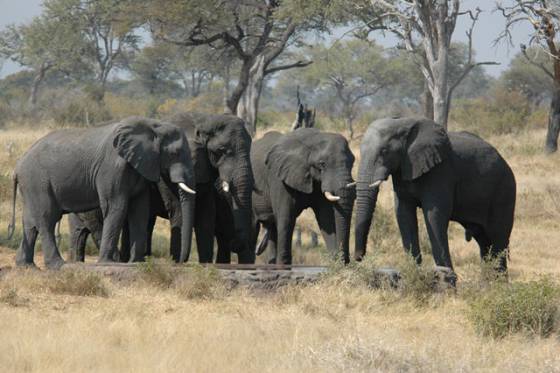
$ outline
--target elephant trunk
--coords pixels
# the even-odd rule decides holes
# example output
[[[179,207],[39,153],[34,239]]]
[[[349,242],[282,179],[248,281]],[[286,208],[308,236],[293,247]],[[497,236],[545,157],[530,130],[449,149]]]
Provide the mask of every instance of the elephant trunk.
[[[334,208],[335,226],[336,232],[337,248],[342,255],[345,264],[348,264],[350,260],[349,247],[350,226],[351,222],[353,203],[355,195],[354,190],[347,190],[342,195],[341,200],[336,203]]]
[[[250,264],[255,262],[255,252],[250,248],[250,244],[252,233],[252,193],[254,182],[250,164],[247,162],[240,167],[234,175],[233,180],[233,190],[235,194],[233,200],[233,212],[236,236],[240,243],[237,254],[240,263]]]
[[[357,192],[356,207],[355,241],[355,260],[360,261],[362,260],[366,252],[367,242],[369,232],[376,205],[379,190],[379,186],[371,188],[369,182],[358,182]]]
[[[191,251],[192,231],[194,222],[195,208],[195,196],[182,190],[179,190],[179,195],[181,206],[182,221],[181,230],[181,251],[178,258],[174,252],[174,260],[179,263],[182,263],[188,261]]]

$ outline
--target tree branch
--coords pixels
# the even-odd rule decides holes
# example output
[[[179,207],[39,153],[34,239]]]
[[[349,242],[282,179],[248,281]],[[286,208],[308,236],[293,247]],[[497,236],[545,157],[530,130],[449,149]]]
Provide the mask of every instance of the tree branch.
[[[302,68],[308,66],[314,62],[312,61],[297,61],[297,62],[290,64],[272,67],[265,70],[264,73],[265,76],[272,74],[273,74],[279,71],[286,70],[294,68]]]

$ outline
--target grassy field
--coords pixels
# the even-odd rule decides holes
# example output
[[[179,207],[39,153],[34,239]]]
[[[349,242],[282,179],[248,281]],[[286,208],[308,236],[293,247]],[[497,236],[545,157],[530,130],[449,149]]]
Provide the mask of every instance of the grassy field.
[[[514,333],[498,338],[479,336],[471,322],[472,302],[490,291],[482,284],[477,245],[464,241],[464,232],[455,224],[450,229],[452,256],[459,278],[457,293],[433,294],[419,287],[402,291],[370,289],[363,277],[372,266],[394,266],[407,269],[394,217],[391,186],[387,182],[382,188],[366,263],[346,269],[335,268],[325,280],[312,286],[287,288],[271,293],[251,293],[242,289],[228,290],[210,274],[196,269],[193,276],[177,280],[168,278],[163,264],[131,283],[114,283],[104,278],[77,270],[49,273],[37,271],[12,271],[0,279],[0,365],[2,372],[95,371],[175,372],[184,371],[206,372],[348,371],[429,372],[469,371],[560,372],[560,334],[557,327],[547,338],[527,333]],[[510,247],[510,282],[536,281],[546,275],[553,282],[560,280],[560,172],[560,155],[544,156],[541,151],[544,131],[536,130],[525,134],[497,136],[487,139],[498,148],[513,168],[518,184],[516,219]],[[16,160],[34,140],[45,134],[47,130],[5,130],[0,132],[0,235],[4,236],[9,217],[10,175]],[[17,242],[11,241],[0,246],[0,268],[13,267]],[[320,249],[305,249],[295,253],[296,262],[327,263]],[[167,222],[158,222],[156,247],[163,256],[167,235]],[[422,229],[423,250],[427,251],[427,237]],[[427,269],[433,265],[430,255],[425,255]],[[315,226],[311,218],[305,214],[306,226]],[[35,263],[43,265],[39,252]],[[351,145],[357,155],[358,142]],[[18,211],[18,232],[22,214]]]

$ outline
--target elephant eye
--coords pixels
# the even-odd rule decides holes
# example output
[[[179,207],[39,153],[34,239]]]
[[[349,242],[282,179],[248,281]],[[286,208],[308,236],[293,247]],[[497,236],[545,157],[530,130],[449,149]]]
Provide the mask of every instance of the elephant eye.
[[[383,148],[380,150],[380,154],[382,155],[385,155],[387,152],[387,148]]]

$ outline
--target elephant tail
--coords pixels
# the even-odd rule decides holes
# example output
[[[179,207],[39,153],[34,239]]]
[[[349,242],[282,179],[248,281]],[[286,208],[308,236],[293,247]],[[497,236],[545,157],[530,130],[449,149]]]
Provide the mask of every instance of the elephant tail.
[[[17,186],[18,184],[17,175],[14,173],[12,177],[13,184],[13,188],[12,209],[12,215],[11,220],[8,227],[8,233],[7,240],[11,240],[13,236],[15,229],[16,208]]]
[[[270,234],[268,229],[266,229],[261,240],[258,244],[256,248],[255,253],[257,256],[261,255],[265,250],[267,247],[269,238],[269,234]]]

